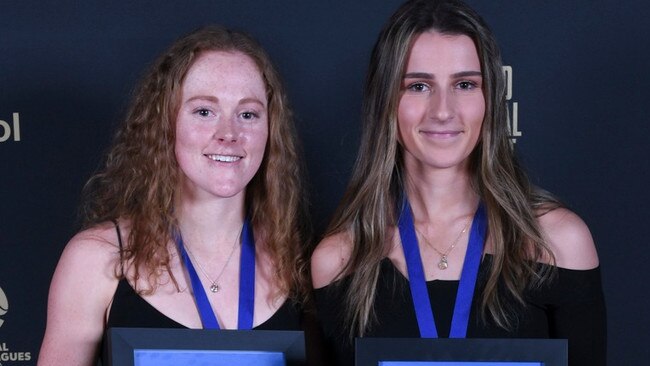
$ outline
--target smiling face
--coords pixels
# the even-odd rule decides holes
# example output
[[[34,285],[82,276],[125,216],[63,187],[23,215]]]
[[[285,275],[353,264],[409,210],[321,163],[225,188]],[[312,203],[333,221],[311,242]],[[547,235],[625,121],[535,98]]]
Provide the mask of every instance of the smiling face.
[[[465,162],[477,143],[485,113],[485,101],[482,88],[481,66],[474,42],[468,36],[443,34],[430,30],[417,36],[411,49],[402,83],[402,89],[398,109],[398,138],[404,152],[405,167],[428,167],[438,169],[457,168],[466,169]]]
[[[263,159],[268,135],[268,110],[265,84],[257,67],[251,58],[239,52],[210,51],[200,55],[189,70],[183,82],[180,106],[176,122],[175,154],[182,174],[182,194],[190,194],[196,197],[210,196],[226,198],[244,194],[246,186],[251,180],[259,168]]]

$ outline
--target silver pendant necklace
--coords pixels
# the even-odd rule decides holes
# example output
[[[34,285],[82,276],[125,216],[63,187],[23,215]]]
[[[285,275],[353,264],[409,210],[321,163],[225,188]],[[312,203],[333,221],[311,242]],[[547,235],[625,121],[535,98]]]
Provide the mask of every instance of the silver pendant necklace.
[[[198,267],[202,273],[205,277],[211,284],[209,288],[210,292],[217,293],[221,290],[221,286],[219,285],[219,281],[228,266],[233,256],[238,243],[240,242],[239,240],[241,233],[241,229],[234,242],[230,253],[224,265],[218,275],[214,280],[211,278],[198,260],[193,254],[190,249],[187,245],[185,247],[192,261],[192,262],[196,263]]]

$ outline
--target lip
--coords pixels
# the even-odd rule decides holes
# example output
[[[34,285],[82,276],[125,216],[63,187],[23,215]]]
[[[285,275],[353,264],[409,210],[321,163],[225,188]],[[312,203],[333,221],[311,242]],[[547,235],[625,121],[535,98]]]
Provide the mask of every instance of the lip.
[[[432,130],[421,130],[418,132],[430,138],[445,139],[449,139],[454,138],[461,135],[464,132],[461,130],[442,130],[438,131]]]
[[[243,158],[243,156],[234,154],[204,154],[205,157],[215,162],[222,163],[233,163],[237,162]]]

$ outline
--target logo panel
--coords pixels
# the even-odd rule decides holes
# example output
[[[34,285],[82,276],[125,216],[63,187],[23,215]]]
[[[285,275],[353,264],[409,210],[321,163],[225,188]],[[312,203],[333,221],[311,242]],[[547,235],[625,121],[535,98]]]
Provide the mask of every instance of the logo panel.
[[[507,90],[506,93],[507,113],[507,117],[508,127],[510,133],[510,137],[513,143],[517,143],[517,138],[522,136],[522,131],[519,130],[519,122],[518,117],[519,103],[512,100],[513,98],[513,70],[512,66],[506,66],[503,66],[503,70],[505,78]]]
[[[5,315],[8,311],[9,307],[8,298],[0,286],[0,328],[4,322],[4,321],[1,317]]]
[[[20,118],[19,113],[13,113],[12,119],[12,123],[2,120],[0,120],[0,144],[8,141],[12,141],[17,142],[21,141],[20,126]]]

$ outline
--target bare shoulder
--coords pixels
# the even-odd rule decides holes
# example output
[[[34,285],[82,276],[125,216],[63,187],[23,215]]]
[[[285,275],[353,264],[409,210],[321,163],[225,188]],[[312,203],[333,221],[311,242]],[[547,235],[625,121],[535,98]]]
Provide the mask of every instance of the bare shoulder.
[[[85,290],[92,288],[95,295],[99,295],[99,291],[105,289],[110,292],[112,286],[115,281],[115,269],[120,257],[117,233],[114,224],[109,222],[79,232],[68,242],[61,256],[52,281],[51,296],[64,293],[75,292],[79,296],[83,296]],[[76,286],[70,287],[73,282]]]
[[[38,365],[55,365],[66,364],[91,365],[100,343],[105,321],[105,317],[118,281],[115,275],[115,266],[119,260],[119,248],[115,226],[111,223],[105,223],[80,232],[69,241],[60,258],[52,279],[48,301],[48,310],[46,330],[39,356]]]
[[[597,267],[599,263],[597,252],[592,236],[585,222],[577,215],[571,211],[565,208],[557,208],[542,214],[538,219],[539,224],[543,234],[555,257],[556,265],[563,268],[579,270],[591,269]]]
[[[349,261],[352,251],[353,244],[350,233],[344,231],[326,237],[318,244],[311,257],[311,271],[313,287],[318,288],[326,286],[340,278],[342,271]]]
[[[97,272],[97,264],[114,261],[119,254],[119,248],[117,234],[115,227],[112,223],[104,223],[77,233],[67,244],[61,256],[57,271],[69,268],[73,270],[82,270],[87,267],[92,272]]]

